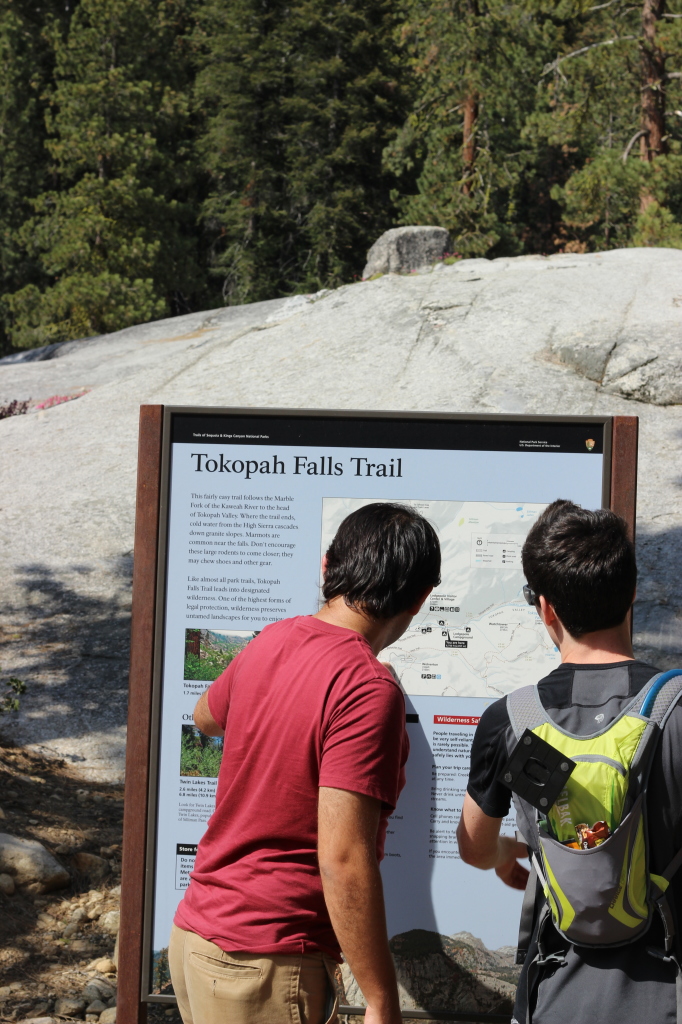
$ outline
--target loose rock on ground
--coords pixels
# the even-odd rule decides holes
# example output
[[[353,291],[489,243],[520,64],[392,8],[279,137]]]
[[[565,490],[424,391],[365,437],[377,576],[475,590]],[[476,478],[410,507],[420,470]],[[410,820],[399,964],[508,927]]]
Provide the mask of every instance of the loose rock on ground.
[[[0,890],[0,1022],[57,1024],[66,1019],[111,1024],[115,1021],[117,974],[114,955],[119,921],[122,790],[120,784],[85,784],[73,767],[52,758],[46,759],[19,748],[0,745],[0,794],[4,807],[3,829],[15,837],[40,843],[68,875],[67,888],[39,895],[17,887],[12,894]],[[148,1022],[179,1021],[177,1013],[166,1014],[165,1007],[149,1007]],[[95,856],[95,862],[77,854]],[[92,874],[83,869],[95,865]]]

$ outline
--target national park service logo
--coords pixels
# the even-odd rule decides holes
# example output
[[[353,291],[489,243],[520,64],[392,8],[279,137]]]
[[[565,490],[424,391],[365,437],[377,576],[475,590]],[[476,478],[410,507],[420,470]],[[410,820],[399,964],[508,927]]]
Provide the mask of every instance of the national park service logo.
[[[586,439],[585,443],[587,451],[592,451],[594,448],[596,443],[594,439]]]

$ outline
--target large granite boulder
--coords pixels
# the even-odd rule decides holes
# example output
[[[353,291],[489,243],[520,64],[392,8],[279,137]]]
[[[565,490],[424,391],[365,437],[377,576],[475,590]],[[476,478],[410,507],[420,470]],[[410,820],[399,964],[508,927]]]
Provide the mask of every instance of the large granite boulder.
[[[379,274],[396,273],[411,273],[426,269],[444,257],[451,249],[450,236],[446,229],[434,226],[406,226],[388,230],[374,243],[367,253],[367,263],[363,272],[363,279],[367,279]]]
[[[41,403],[53,396],[84,395],[75,400],[0,421],[0,487],[4,542],[0,550],[0,667],[30,684],[19,715],[4,716],[0,730],[10,730],[14,739],[68,759],[94,780],[118,775],[123,765],[138,413],[140,402],[194,405],[472,411],[479,413],[638,414],[641,422],[638,511],[638,555],[640,575],[634,621],[637,653],[667,668],[682,663],[682,491],[680,487],[682,348],[682,250],[629,248],[600,254],[463,261],[404,276],[390,274],[323,293],[193,314],[128,329],[109,336],[51,348],[48,360],[31,353],[0,362],[0,406],[14,399]]]

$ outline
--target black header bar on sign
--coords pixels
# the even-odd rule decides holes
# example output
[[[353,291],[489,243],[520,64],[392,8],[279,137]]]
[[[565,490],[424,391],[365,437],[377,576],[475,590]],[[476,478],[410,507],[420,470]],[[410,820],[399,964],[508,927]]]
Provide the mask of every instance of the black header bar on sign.
[[[172,441],[176,443],[231,445],[251,445],[274,444],[285,446],[307,445],[345,447],[499,451],[542,451],[554,453],[603,453],[605,425],[609,417],[478,417],[473,415],[390,413],[369,415],[365,412],[273,411],[239,409],[222,412],[172,409]]]

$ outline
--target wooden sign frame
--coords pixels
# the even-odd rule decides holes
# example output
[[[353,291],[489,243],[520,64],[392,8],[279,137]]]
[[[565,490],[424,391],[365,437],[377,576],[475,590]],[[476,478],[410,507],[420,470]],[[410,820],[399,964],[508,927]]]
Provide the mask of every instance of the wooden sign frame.
[[[156,639],[161,609],[157,609],[157,577],[162,553],[160,549],[160,526],[165,517],[165,496],[162,484],[164,405],[142,405],[140,411],[131,634],[131,649],[126,767],[117,1015],[121,1024],[146,1024],[148,1003],[143,999],[144,921],[146,891],[153,881],[148,874],[147,848],[149,840],[153,721],[153,687]],[[639,418],[630,416],[596,417],[483,416],[458,414],[372,413],[343,411],[334,416],[446,418],[476,420],[565,422],[579,420],[605,423],[605,438],[610,429],[610,479],[607,505],[626,521],[632,540],[635,536]],[[438,1014],[439,1020],[472,1021],[478,1014]],[[434,1019],[433,1011],[404,1011],[404,1019]],[[271,414],[302,415],[294,410],[246,410]],[[509,1022],[505,1016],[489,1014],[478,1018],[493,1022]],[[325,410],[311,410],[308,415],[328,416],[333,414]],[[345,1007],[340,1012],[364,1013],[362,1009]],[[211,414],[227,410],[194,410]]]

